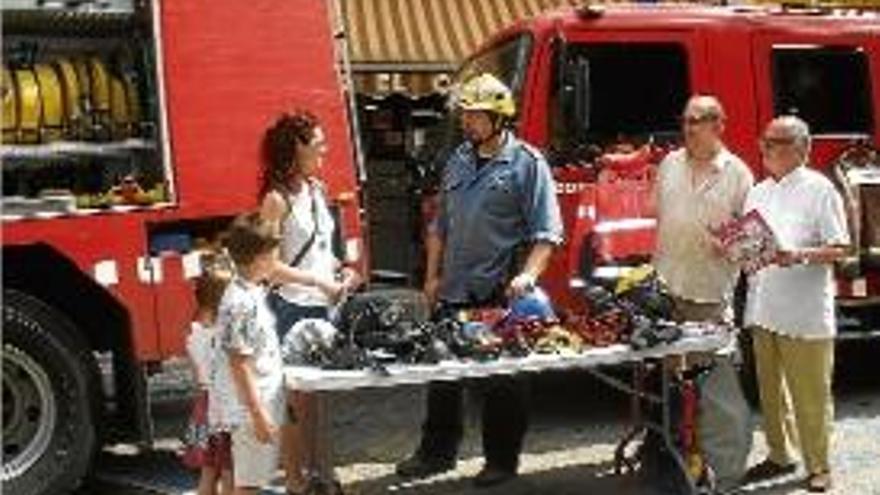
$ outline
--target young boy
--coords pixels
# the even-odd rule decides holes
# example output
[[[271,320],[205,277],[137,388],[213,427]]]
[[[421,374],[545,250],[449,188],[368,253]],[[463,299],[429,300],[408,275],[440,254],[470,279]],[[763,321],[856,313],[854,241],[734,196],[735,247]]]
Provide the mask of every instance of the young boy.
[[[215,430],[231,432],[235,490],[237,495],[256,494],[274,478],[279,461],[278,427],[284,422],[286,410],[280,347],[274,324],[274,318],[266,303],[266,290],[262,283],[273,269],[279,240],[274,233],[273,226],[254,213],[238,217],[229,229],[224,245],[237,270],[221,300],[217,320],[219,343],[216,353],[209,408],[209,417]]]

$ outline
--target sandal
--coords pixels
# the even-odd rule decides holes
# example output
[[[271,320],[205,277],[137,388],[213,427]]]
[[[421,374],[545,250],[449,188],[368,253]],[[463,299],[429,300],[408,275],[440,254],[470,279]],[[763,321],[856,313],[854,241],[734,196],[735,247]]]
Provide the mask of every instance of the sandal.
[[[808,476],[806,482],[807,491],[814,493],[824,493],[828,491],[832,488],[832,480],[830,472],[823,472],[813,473]]]

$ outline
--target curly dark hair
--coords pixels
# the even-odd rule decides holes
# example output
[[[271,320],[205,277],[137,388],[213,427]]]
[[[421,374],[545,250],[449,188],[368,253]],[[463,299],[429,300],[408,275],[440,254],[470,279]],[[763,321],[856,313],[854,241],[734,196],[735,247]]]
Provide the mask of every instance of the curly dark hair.
[[[320,122],[314,114],[306,110],[298,109],[289,113],[285,113],[278,117],[274,123],[265,133],[262,144],[263,166],[260,191],[261,197],[273,189],[285,189],[291,169],[295,169],[299,166],[295,163],[297,146],[307,144],[313,139],[316,128],[320,127]]]

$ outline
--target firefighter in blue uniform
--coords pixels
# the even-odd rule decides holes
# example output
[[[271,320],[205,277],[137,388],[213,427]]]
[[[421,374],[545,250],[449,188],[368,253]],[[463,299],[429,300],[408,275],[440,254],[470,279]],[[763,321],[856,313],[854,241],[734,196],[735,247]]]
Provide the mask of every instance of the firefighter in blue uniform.
[[[528,293],[546,267],[554,248],[562,242],[563,228],[551,171],[541,153],[518,139],[508,128],[516,111],[513,95],[508,87],[491,74],[482,74],[465,81],[457,95],[457,106],[461,113],[461,127],[465,140],[448,158],[443,177],[438,217],[429,230],[427,242],[427,265],[424,288],[428,300],[440,312],[504,305],[507,299]],[[485,465],[473,482],[478,486],[496,485],[516,477],[522,445],[528,422],[527,390],[522,377],[491,378],[485,389],[482,422]],[[462,388],[460,383],[433,383],[428,390],[427,413],[418,450],[413,456],[397,465],[397,473],[404,477],[424,477],[454,468],[463,430]]]

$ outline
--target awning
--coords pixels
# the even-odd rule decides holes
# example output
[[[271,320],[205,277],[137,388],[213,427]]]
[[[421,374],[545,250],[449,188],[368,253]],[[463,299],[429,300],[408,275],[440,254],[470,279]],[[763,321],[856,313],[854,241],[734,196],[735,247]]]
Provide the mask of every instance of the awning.
[[[577,0],[340,0],[345,21],[352,69],[356,72],[449,72],[465,57],[496,32],[514,22],[560,6],[584,3]]]

